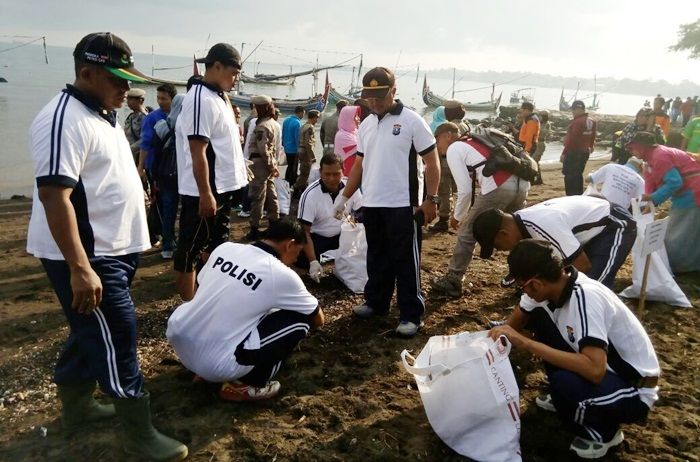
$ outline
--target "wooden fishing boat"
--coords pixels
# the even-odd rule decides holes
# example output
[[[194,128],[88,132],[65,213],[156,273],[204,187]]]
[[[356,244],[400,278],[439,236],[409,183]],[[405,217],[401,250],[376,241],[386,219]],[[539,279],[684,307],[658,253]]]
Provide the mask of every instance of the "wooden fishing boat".
[[[272,98],[276,108],[283,112],[292,113],[297,106],[303,106],[306,111],[313,110],[323,111],[327,105],[330,88],[330,84],[326,82],[323,94],[318,94],[309,98],[303,99],[296,99]],[[250,105],[253,94],[238,92],[236,93],[232,92],[228,94],[231,102],[241,107],[246,108]]]
[[[240,78],[243,83],[263,85],[271,85],[290,86],[295,84],[296,78],[292,76],[293,77],[282,77],[271,75],[261,74],[257,74],[253,77],[250,76],[242,72]]]
[[[492,93],[492,98],[490,101],[474,103],[470,102],[461,102],[466,110],[476,112],[495,112],[499,107],[502,95],[502,91],[495,100]],[[422,96],[424,102],[426,106],[434,108],[439,106],[443,106],[447,100],[444,98],[431,92],[429,87],[427,84],[427,77],[424,77],[424,80]]]

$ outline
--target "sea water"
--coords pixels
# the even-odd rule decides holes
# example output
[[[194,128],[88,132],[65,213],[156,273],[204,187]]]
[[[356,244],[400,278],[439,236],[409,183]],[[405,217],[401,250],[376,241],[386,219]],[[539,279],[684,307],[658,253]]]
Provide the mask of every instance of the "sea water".
[[[34,177],[28,145],[30,124],[40,109],[45,105],[67,84],[75,80],[71,48],[48,46],[49,63],[45,64],[42,46],[29,45],[0,55],[0,77],[7,79],[8,83],[0,83],[0,198],[6,198],[13,194],[31,195]],[[144,73],[167,79],[186,80],[192,73],[192,58],[141,54],[135,54],[135,65]],[[283,98],[305,98],[323,91],[325,71],[315,80],[310,76],[298,77],[294,86],[256,85],[244,85],[241,90],[252,94],[263,94]],[[427,121],[431,120],[432,110],[424,106],[422,95],[423,74],[418,75],[414,70],[397,71],[397,96],[408,106],[415,108]],[[601,97],[599,113],[634,114],[647,97],[609,93]],[[486,101],[491,97],[490,83],[459,81],[456,87],[463,90],[479,89],[455,94],[455,99],[474,102]],[[535,102],[538,108],[557,108],[561,89],[535,88]],[[264,73],[285,74],[290,72],[290,65],[260,64],[253,59],[244,65],[244,71],[251,75],[257,72]],[[353,79],[351,68],[331,69],[328,74],[331,82],[338,91],[345,92]],[[444,97],[451,97],[452,79],[429,77],[428,82],[433,92]],[[561,142],[548,143],[543,162],[557,162],[561,151]],[[502,92],[502,104],[507,104],[511,92],[521,87],[516,84],[496,86],[496,96]],[[155,86],[146,86],[146,105],[157,108]],[[119,112],[119,119],[122,123],[129,111],[125,104]],[[299,65],[292,68],[295,73],[308,69],[309,65]],[[481,118],[490,114],[468,113],[467,118]],[[154,71],[152,67],[171,67],[175,69]],[[0,51],[13,45],[0,43]],[[241,108],[245,119],[249,108]],[[177,90],[184,93],[184,86]],[[318,152],[320,160],[320,142]]]

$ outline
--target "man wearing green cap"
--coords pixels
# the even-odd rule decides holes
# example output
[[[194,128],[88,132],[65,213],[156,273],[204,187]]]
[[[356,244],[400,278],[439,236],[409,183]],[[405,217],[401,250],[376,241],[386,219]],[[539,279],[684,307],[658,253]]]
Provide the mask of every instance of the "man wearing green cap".
[[[116,110],[125,102],[130,81],[143,82],[147,78],[134,68],[132,54],[127,44],[120,38],[109,33],[92,33],[83,38],[74,49],[76,81],[60,93],[37,115],[30,129],[31,147],[36,184],[27,241],[27,251],[40,259],[62,307],[70,328],[70,334],[56,365],[54,378],[62,405],[62,422],[67,431],[78,431],[84,424],[118,415],[126,434],[124,449],[140,459],[182,460],[189,451],[185,445],[158,432],[151,423],[149,395],[145,388],[137,357],[135,308],[130,295],[130,284],[135,274],[139,253],[150,248],[141,184],[127,139],[116,118]],[[93,396],[96,384],[112,398],[114,405],[100,405]]]

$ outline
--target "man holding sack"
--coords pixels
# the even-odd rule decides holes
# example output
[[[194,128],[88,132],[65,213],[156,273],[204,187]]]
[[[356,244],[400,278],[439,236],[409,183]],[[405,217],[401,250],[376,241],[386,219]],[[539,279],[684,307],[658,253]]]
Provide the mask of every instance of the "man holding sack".
[[[636,317],[614,293],[598,281],[592,280],[572,267],[566,267],[551,243],[542,240],[526,239],[519,242],[508,256],[509,270],[523,294],[519,304],[505,325],[494,328],[488,333],[493,340],[505,335],[516,348],[521,348],[544,360],[551,394],[537,398],[537,405],[547,410],[556,412],[560,418],[576,435],[569,448],[582,458],[591,459],[603,457],[609,449],[621,443],[624,437],[619,424],[643,422],[658,396],[659,363],[649,337]],[[519,332],[525,328],[534,332],[534,339]]]

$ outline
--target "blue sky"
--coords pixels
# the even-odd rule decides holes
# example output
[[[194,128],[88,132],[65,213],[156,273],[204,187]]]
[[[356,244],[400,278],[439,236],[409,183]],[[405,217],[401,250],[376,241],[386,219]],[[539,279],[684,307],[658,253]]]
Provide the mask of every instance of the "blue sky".
[[[670,0],[654,2],[624,0],[542,1],[503,0],[479,1],[408,0],[387,2],[361,0],[299,1],[147,0],[90,1],[0,0],[0,30],[7,35],[46,35],[50,45],[73,46],[86,32],[109,30],[124,38],[136,52],[149,52],[153,43],[157,53],[188,56],[218,41],[227,41],[239,47],[241,42],[254,44],[263,39],[265,46],[364,52],[366,65],[408,66],[419,63],[423,69],[457,67],[463,69],[529,71],[580,77],[600,76],[700,81],[700,61],[690,61],[685,54],[668,52],[667,47],[675,42],[678,25],[699,19],[700,9],[697,0]],[[288,63],[315,60],[316,54],[281,48],[267,48],[257,59]],[[337,62],[349,56],[321,53],[318,59],[325,64]]]

